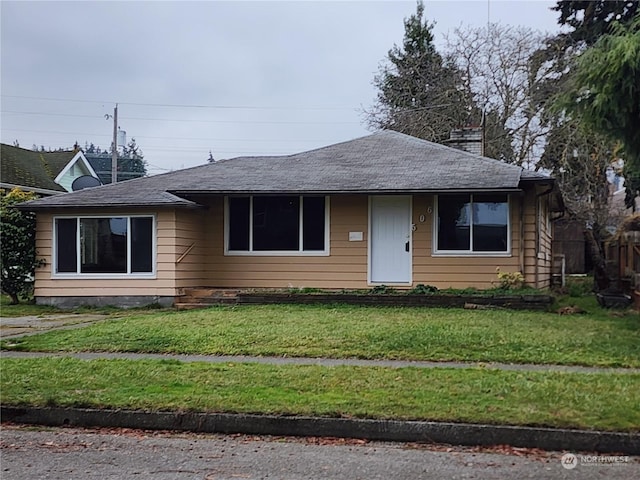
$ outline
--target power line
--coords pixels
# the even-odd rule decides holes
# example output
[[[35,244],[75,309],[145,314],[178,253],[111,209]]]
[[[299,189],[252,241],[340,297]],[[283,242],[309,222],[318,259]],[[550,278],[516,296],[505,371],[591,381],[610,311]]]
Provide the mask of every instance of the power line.
[[[292,153],[290,150],[285,150],[281,149],[275,150],[267,150],[263,149],[259,150],[224,150],[213,148],[209,145],[197,146],[162,145],[152,145],[145,145],[141,148],[144,153],[156,152],[171,153],[175,152],[180,153],[195,153],[202,152],[204,156],[210,150],[214,150],[218,154],[230,153],[235,154],[249,154],[272,155],[286,155]],[[110,135],[100,134],[99,137],[110,137]],[[316,142],[306,142],[314,144]],[[39,143],[48,143],[42,141]]]
[[[193,140],[213,142],[223,142],[227,141],[240,142],[274,142],[278,143],[282,142],[305,143],[310,143],[321,142],[321,140],[306,140],[268,139],[257,139],[253,138],[249,139],[235,138],[219,138],[197,137],[181,137],[159,136],[151,136],[137,135],[132,138],[139,139],[165,139],[189,141]],[[68,132],[45,130],[15,129],[3,129],[3,131],[30,133],[41,133],[59,135],[84,136],[91,138],[98,137],[110,137],[110,135],[102,133],[74,132]]]
[[[15,95],[10,95],[0,94],[1,97],[9,98],[26,99],[36,100],[55,101],[59,101],[79,103],[94,103],[98,104],[113,103],[117,102],[106,101],[90,100],[68,99],[60,99],[45,97],[35,97]]]
[[[170,122],[208,123],[221,124],[264,124],[275,125],[279,124],[294,125],[306,124],[311,125],[325,125],[348,124],[360,124],[360,122],[338,121],[328,121],[324,122],[318,121],[271,121],[249,120],[205,120],[183,119],[160,118],[140,117],[135,117],[119,116],[121,120],[163,121]],[[5,110],[0,110],[0,113],[7,114],[35,115],[48,116],[57,116],[70,117],[103,119],[103,115],[92,115],[70,114],[59,113],[37,112],[29,112]]]
[[[123,105],[160,107],[179,108],[216,109],[234,109],[257,110],[353,110],[355,107],[340,107],[334,106],[330,107],[318,106],[296,106],[292,107],[276,106],[231,105],[215,105],[193,104],[172,104],[150,103],[135,102],[107,101],[72,99],[67,99],[47,97],[36,97],[13,95],[1,95],[1,97],[37,100],[66,102],[91,103],[103,104],[108,103]]]

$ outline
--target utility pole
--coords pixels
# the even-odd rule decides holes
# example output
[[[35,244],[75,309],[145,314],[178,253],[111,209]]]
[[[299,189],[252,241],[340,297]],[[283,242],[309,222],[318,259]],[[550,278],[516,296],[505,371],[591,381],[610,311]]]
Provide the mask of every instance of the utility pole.
[[[112,160],[112,166],[111,170],[112,174],[112,183],[117,183],[117,165],[118,155],[117,146],[118,148],[117,142],[118,108],[118,104],[116,103],[114,110],[113,118],[114,122],[113,127]]]

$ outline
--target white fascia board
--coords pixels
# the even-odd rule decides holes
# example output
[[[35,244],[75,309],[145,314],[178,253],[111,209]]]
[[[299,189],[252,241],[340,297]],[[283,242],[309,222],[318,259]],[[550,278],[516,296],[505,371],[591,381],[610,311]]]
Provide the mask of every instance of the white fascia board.
[[[82,151],[78,151],[78,152],[67,164],[61,171],[53,181],[58,184],[64,176],[71,168],[74,164],[78,162],[82,163],[91,176],[100,179],[84,155]]]

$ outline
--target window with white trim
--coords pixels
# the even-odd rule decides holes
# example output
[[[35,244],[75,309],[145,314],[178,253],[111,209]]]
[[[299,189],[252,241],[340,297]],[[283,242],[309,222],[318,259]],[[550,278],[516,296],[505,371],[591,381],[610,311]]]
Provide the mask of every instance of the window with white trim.
[[[245,197],[227,197],[227,253],[280,254],[285,253],[318,254],[326,254],[328,250],[328,224],[327,199],[322,196],[245,196]]]
[[[490,254],[510,252],[509,215],[509,207],[508,194],[456,194],[454,195],[440,195],[437,199],[437,209],[435,229],[435,253],[486,253]]]
[[[150,216],[120,216],[116,217],[62,217],[54,219],[55,254],[55,274],[119,274],[123,275],[136,274],[152,274],[154,270],[153,260],[154,250],[154,218]]]

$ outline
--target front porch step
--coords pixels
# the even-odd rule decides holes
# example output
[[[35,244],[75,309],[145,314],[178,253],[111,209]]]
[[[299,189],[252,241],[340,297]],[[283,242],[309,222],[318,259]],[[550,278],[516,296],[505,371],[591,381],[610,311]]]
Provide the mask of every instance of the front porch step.
[[[202,287],[185,289],[183,294],[175,304],[175,306],[178,310],[182,310],[204,308],[215,305],[232,305],[237,303],[237,296],[240,290],[230,289],[221,289]]]

